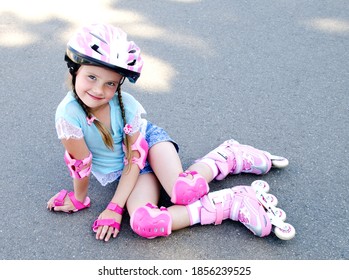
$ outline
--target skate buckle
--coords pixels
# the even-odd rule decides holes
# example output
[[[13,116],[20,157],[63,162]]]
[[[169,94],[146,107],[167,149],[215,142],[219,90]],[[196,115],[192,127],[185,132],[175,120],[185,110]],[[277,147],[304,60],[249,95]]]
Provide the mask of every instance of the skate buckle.
[[[217,196],[212,198],[211,198],[215,208],[216,208],[216,214],[215,225],[218,225],[222,223],[223,219],[223,210],[224,212],[223,203],[223,196]]]
[[[226,161],[228,158],[228,157],[225,153],[217,151],[217,155],[218,154],[224,158]]]
[[[217,197],[213,197],[212,200],[215,205],[219,204],[223,204],[223,197],[221,196],[215,196]]]

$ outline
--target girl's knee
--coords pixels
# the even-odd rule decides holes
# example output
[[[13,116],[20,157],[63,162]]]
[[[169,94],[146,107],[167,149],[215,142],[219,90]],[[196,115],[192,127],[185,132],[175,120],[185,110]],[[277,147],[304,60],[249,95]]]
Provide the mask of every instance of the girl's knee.
[[[172,218],[170,214],[164,206],[159,208],[151,203],[147,203],[146,205],[138,208],[131,214],[130,225],[134,232],[143,237],[150,239],[157,237],[170,235],[172,230]]]

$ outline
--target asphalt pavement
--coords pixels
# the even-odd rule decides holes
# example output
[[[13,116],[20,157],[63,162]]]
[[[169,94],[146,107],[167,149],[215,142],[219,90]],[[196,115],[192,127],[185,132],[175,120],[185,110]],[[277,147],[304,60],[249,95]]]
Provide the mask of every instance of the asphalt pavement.
[[[317,1],[286,0],[234,1],[227,0],[207,1],[26,1],[14,0],[0,3],[1,100],[0,105],[0,161],[1,171],[0,220],[1,260],[8,260],[231,260],[347,260],[349,256],[349,190],[348,186],[349,86],[349,7],[345,0]],[[128,215],[124,215],[121,231],[117,239],[106,242],[97,241],[90,227],[113,194],[113,185],[103,187],[93,178],[90,186],[91,208],[74,214],[52,213],[46,209],[46,201],[62,188],[72,189],[71,179],[63,160],[63,148],[56,136],[54,121],[55,109],[67,91],[66,81],[67,71],[63,58],[67,39],[81,24],[103,20],[119,26],[141,47],[145,62],[144,71],[137,85],[125,84],[123,89],[134,95],[144,106],[149,120],[165,128],[180,145],[180,156],[185,167],[229,138],[289,158],[290,165],[284,170],[274,170],[263,176],[241,174],[211,184],[211,191],[238,185],[250,185],[255,179],[263,179],[270,184],[272,193],[278,197],[280,207],[287,213],[287,221],[297,229],[296,237],[288,242],[280,240],[272,234],[264,238],[255,237],[241,224],[228,220],[221,225],[195,226],[175,232],[168,237],[149,240],[137,236],[130,228]],[[163,193],[161,203],[168,206],[169,200]]]

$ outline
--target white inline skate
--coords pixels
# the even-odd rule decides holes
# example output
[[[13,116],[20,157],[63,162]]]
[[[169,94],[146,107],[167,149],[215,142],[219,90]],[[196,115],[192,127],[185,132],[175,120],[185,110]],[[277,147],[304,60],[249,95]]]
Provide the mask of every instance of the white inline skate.
[[[290,223],[285,223],[286,217],[286,213],[282,209],[275,207],[278,203],[277,198],[273,195],[269,193],[270,188],[269,184],[265,181],[261,180],[255,180],[251,185],[255,192],[256,192],[256,196],[258,200],[263,206],[265,209],[273,227],[273,231],[278,238],[284,240],[289,240],[295,237],[296,232],[294,227]]]

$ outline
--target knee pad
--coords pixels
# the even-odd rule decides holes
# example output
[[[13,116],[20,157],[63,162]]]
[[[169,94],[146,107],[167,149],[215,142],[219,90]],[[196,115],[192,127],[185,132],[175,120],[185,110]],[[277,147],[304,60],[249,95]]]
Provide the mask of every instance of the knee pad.
[[[81,160],[74,159],[67,151],[65,151],[64,158],[66,164],[70,172],[71,177],[78,179],[81,179],[88,176],[91,172],[92,164],[91,165],[92,159],[92,154],[90,153],[85,159]]]
[[[165,207],[161,207],[160,209],[156,206],[149,203],[142,207],[136,209],[132,215],[131,214],[130,225],[134,232],[143,237],[150,239],[157,237],[163,236],[167,236],[171,234],[172,226],[172,218],[171,216]]]
[[[133,157],[131,162],[137,164],[141,171],[144,168],[148,153],[149,148],[148,145],[147,141],[144,138],[142,134],[139,134],[139,135],[136,141],[135,142],[131,147],[132,151],[137,151],[140,153],[140,157],[139,158]],[[125,165],[128,164],[128,161],[125,155],[124,161]],[[126,148],[124,144],[123,145],[123,150],[125,153],[126,155]]]
[[[203,196],[208,193],[209,189],[208,183],[206,181],[202,176],[195,171],[186,171],[181,173],[177,179],[175,183],[172,191],[171,202],[175,204],[183,205],[187,205],[194,202],[198,200]]]

